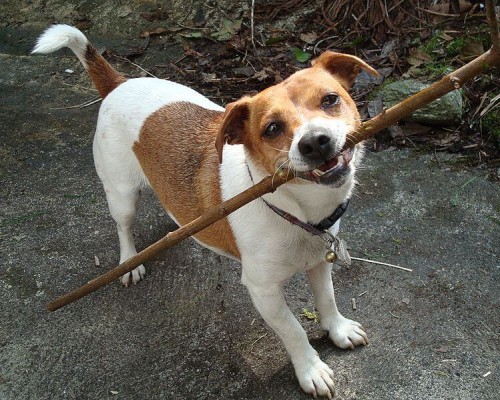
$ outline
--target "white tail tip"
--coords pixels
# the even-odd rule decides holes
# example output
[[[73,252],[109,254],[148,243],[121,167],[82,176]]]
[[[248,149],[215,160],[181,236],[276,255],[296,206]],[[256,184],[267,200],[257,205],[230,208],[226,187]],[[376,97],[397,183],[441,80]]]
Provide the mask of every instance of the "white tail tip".
[[[59,25],[54,25],[48,28],[38,39],[32,53],[38,53],[45,54],[50,53],[65,47],[70,48],[81,61],[84,60],[84,57],[88,41],[84,34],[76,28],[68,25],[61,24]]]

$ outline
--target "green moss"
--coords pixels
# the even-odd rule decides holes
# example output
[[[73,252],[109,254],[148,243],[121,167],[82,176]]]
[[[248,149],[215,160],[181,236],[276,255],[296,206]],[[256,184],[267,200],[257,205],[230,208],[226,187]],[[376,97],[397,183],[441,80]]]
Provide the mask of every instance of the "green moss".
[[[466,43],[466,38],[462,36],[458,37],[447,43],[445,47],[447,56],[451,57],[459,55]]]
[[[468,32],[467,37],[468,37],[473,40],[475,40],[481,42],[485,50],[489,48],[491,45],[489,28],[487,24],[486,23],[482,24],[478,27],[478,28],[473,31]]]
[[[436,31],[430,39],[424,44],[419,47],[428,54],[431,55],[431,53],[437,50],[442,47],[443,40],[441,36],[441,32],[440,31]]]
[[[368,101],[372,101],[373,100],[377,97],[379,92],[386,86],[398,80],[393,77],[389,77],[385,79],[382,84],[377,87],[368,94],[367,99]]]
[[[443,76],[452,73],[453,69],[449,62],[443,61],[444,62],[439,62],[430,62],[423,65],[420,70],[421,74],[419,75],[427,76],[432,79]]]
[[[497,108],[490,111],[490,112],[483,116],[481,121],[483,130],[485,130],[489,132],[498,139],[500,139],[500,113]]]
[[[418,75],[432,78],[436,78],[450,73],[453,69],[451,65],[455,58],[460,55],[463,49],[467,46],[470,41],[480,42],[486,50],[489,46],[489,31],[486,23],[472,29],[468,29],[464,32],[450,40],[448,34],[444,34],[438,30],[425,42],[421,43],[418,48],[429,55],[433,60],[425,63],[417,69]]]

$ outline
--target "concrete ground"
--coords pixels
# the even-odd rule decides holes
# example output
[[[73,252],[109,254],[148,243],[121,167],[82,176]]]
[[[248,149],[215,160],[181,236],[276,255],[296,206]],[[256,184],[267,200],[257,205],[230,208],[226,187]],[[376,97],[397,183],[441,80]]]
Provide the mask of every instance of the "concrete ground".
[[[147,264],[148,277],[138,285],[127,289],[114,283],[52,314],[45,310],[46,303],[115,266],[118,259],[117,237],[92,160],[91,145],[98,107],[61,109],[84,102],[96,95],[87,88],[67,83],[66,67],[82,74],[74,58],[36,57],[0,53],[0,180],[0,399],[307,399],[298,386],[290,361],[277,337],[268,329],[254,309],[244,287],[239,283],[240,265],[217,256],[188,239]],[[360,184],[343,223],[343,231],[353,255],[413,268],[413,273],[356,261],[350,268],[336,267],[333,274],[339,307],[344,314],[363,323],[371,340],[369,345],[351,352],[332,347],[317,324],[301,316],[304,309],[313,311],[312,297],[303,275],[293,278],[287,287],[287,297],[294,313],[299,317],[320,357],[335,371],[338,399],[499,399],[500,197],[499,185],[486,180],[486,170],[464,167],[461,157],[410,149],[368,154],[359,177]],[[144,197],[135,236],[141,249],[175,228],[149,192]],[[358,307],[352,310],[353,297]]]

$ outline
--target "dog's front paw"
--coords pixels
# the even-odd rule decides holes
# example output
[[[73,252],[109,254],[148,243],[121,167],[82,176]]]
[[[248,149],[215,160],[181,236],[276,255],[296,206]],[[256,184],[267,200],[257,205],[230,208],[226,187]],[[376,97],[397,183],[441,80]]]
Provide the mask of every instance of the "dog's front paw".
[[[310,394],[315,398],[318,396],[325,396],[330,399],[332,398],[335,392],[334,388],[333,371],[321,360],[316,353],[314,356],[304,361],[294,363],[296,375],[299,381],[300,386],[305,392]]]
[[[121,283],[125,286],[127,287],[131,284],[136,284],[145,277],[146,272],[145,268],[141,263],[141,265],[130,272],[129,272],[125,274],[119,278]]]
[[[329,325],[323,328],[328,331],[330,339],[334,342],[334,344],[341,348],[350,348],[354,350],[355,346],[368,344],[368,338],[360,323],[346,318],[341,315],[337,316]]]

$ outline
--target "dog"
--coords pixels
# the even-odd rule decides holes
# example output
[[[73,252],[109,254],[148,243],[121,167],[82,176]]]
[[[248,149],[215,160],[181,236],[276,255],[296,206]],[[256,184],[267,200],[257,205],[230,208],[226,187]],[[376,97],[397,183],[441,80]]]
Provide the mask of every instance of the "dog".
[[[275,191],[250,203],[195,235],[194,239],[205,247],[243,263],[241,281],[247,288],[255,306],[265,321],[281,339],[290,356],[301,388],[310,395],[332,397],[334,393],[333,371],[320,358],[309,342],[305,332],[286,304],[282,289],[285,282],[297,272],[305,271],[313,293],[321,325],[335,345],[345,349],[367,344],[367,335],[360,324],[341,315],[336,306],[331,274],[333,257],[325,260],[335,249],[341,214],[355,186],[355,173],[362,156],[362,145],[358,144],[342,151],[350,134],[360,126],[360,117],[355,104],[348,92],[361,68],[374,76],[378,73],[358,57],[327,51],[313,61],[311,67],[298,71],[283,81],[252,96],[245,96],[223,108],[192,89],[174,82],[148,77],[127,79],[113,68],[96,50],[80,30],[67,25],[56,25],[49,28],[39,37],[33,53],[50,53],[64,47],[70,48],[82,63],[103,99],[99,114],[93,146],[95,166],[104,188],[110,212],[117,225],[121,263],[136,254],[132,229],[140,188],[151,186],[170,217],[180,226],[192,221],[210,207],[234,196],[285,167],[298,176]],[[141,266],[119,278],[125,286],[139,282],[145,275],[145,266]]]

